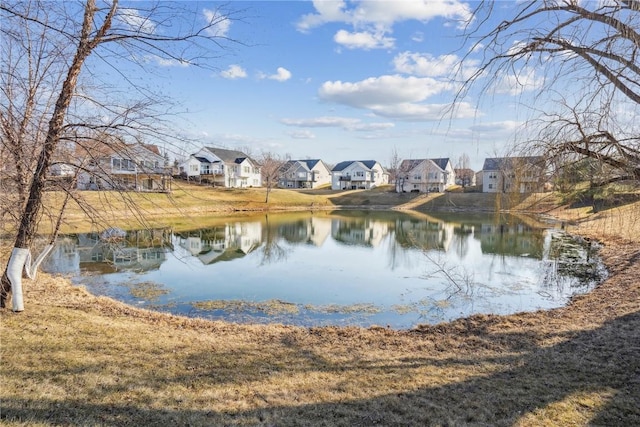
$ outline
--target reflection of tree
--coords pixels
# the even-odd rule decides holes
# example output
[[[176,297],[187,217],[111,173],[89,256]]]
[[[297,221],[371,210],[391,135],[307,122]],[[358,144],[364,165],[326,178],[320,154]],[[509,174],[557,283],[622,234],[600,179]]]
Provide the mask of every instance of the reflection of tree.
[[[263,235],[262,256],[261,265],[282,261],[288,256],[288,250],[280,244],[281,236],[280,238],[279,227],[277,223],[270,222],[269,214],[265,214],[265,225]]]
[[[453,239],[452,243],[457,255],[461,258],[465,258],[467,256],[469,249],[469,240],[474,232],[474,227],[471,225],[461,224],[460,226],[454,227],[453,232]]]
[[[481,225],[479,236],[483,253],[491,253],[505,255],[514,255],[527,256],[540,259],[542,255],[543,237],[540,231],[522,223],[510,223],[486,224]]]

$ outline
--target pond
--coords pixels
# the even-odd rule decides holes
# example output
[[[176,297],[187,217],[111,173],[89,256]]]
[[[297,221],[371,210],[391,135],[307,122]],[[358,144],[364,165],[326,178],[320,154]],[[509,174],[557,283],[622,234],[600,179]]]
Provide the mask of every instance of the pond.
[[[479,313],[504,314],[563,306],[573,294],[588,292],[607,274],[594,255],[597,247],[535,220],[502,215],[464,215],[385,211],[334,211],[330,212],[270,213],[219,220],[206,228],[183,231],[169,229],[128,231],[122,235],[79,234],[62,236],[44,266],[45,271],[68,275],[75,284],[84,286],[93,294],[104,295],[141,307],[176,314],[245,323],[281,323],[307,326],[332,325],[382,326],[400,329],[446,321]]]

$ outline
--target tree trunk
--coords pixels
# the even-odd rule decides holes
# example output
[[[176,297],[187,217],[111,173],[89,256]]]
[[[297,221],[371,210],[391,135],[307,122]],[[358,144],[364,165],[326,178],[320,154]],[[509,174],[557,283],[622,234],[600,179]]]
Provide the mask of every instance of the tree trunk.
[[[117,0],[112,3],[111,8],[103,24],[94,38],[90,38],[94,17],[96,11],[95,0],[86,0],[84,15],[79,44],[60,92],[49,124],[46,138],[42,150],[39,155],[36,169],[31,182],[27,203],[22,214],[15,242],[13,251],[1,280],[0,301],[0,307],[4,307],[6,303],[7,292],[13,287],[14,291],[13,298],[17,299],[16,290],[22,290],[22,272],[26,265],[28,249],[35,236],[42,204],[42,199],[48,170],[55,150],[63,133],[65,116],[77,86],[77,80],[86,59],[100,42],[101,38],[111,25],[111,21],[117,7]],[[17,308],[14,300],[14,311],[22,311],[21,305]]]

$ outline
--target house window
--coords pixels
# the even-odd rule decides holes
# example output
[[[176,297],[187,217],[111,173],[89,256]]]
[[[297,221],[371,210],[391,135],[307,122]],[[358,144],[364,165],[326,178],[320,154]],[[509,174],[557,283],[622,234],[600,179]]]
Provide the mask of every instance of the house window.
[[[421,175],[419,174],[415,174],[417,175],[414,175],[413,179],[416,180],[421,180]]]
[[[356,177],[364,177],[364,171],[356,171],[355,174]]]
[[[489,172],[489,178],[491,179],[495,179],[497,178],[497,174],[495,172],[491,172],[490,174]]]
[[[493,189],[493,184],[489,183],[491,184],[488,184],[488,189]]]
[[[253,173],[255,174],[259,174],[260,172],[259,168],[253,168]]]
[[[198,172],[199,170],[199,165],[195,164],[191,164],[190,167],[190,171],[193,172]]]
[[[112,166],[114,170],[134,170],[134,165],[133,161],[129,159],[125,159],[113,158],[112,161]]]
[[[250,173],[251,168],[247,166],[243,167],[243,172],[248,174],[249,173]]]

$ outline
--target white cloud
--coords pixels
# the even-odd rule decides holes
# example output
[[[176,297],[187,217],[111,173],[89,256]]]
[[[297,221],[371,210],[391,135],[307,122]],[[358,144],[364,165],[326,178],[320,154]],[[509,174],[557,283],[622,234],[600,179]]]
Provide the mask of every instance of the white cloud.
[[[292,76],[291,72],[285,68],[281,67],[278,67],[275,74],[269,75],[263,73],[259,73],[258,76],[259,79],[268,79],[275,80],[281,82],[283,82],[289,80]]]
[[[441,82],[431,78],[407,77],[396,75],[386,75],[370,78],[354,83],[338,81],[324,83],[319,90],[319,97],[323,100],[347,105],[358,108],[368,108],[372,109],[377,106],[391,105],[412,102],[420,102],[451,87],[448,82]]]
[[[164,58],[154,55],[149,55],[144,59],[148,62],[153,62],[162,67],[187,67],[191,64],[185,60],[181,60],[170,58]]]
[[[396,71],[401,73],[427,77],[452,77],[460,66],[460,58],[456,55],[442,55],[435,57],[428,53],[402,52],[393,59],[393,65]]]
[[[156,27],[156,23],[151,20],[148,16],[142,16],[137,9],[123,8],[118,11],[116,19],[127,26],[131,31],[144,33],[147,34],[151,34],[155,33]]]
[[[518,129],[524,123],[516,121],[498,121],[494,122],[490,122],[473,125],[468,128],[472,131],[479,133],[485,133],[508,132],[512,132]]]
[[[503,73],[497,77],[492,87],[497,94],[508,94],[514,96],[527,92],[541,89],[544,85],[544,76],[537,76],[534,68],[530,67],[523,67],[522,69],[516,70],[511,74]]]
[[[385,37],[383,32],[374,33],[370,32],[349,32],[345,30],[339,30],[334,36],[334,41],[338,44],[350,49],[362,49],[366,50],[375,49],[386,49],[393,48],[395,39],[389,37]]]
[[[290,132],[286,133],[292,138],[297,139],[313,139],[315,138],[315,134],[308,130],[297,130],[295,131]]]
[[[349,20],[349,15],[345,12],[346,6],[346,2],[342,0],[314,0],[313,5],[317,12],[304,15],[297,24],[297,29],[302,32],[306,32],[313,28],[317,27],[329,22],[345,22]]]
[[[460,119],[467,118],[471,118],[477,116],[477,110],[470,104],[465,102],[456,105],[448,104],[430,104],[402,103],[390,105],[381,105],[370,108],[376,115],[406,121],[436,121],[448,118]]]
[[[317,12],[302,16],[296,25],[299,31],[305,32],[327,23],[343,23],[351,25],[355,28],[360,28],[371,26],[390,29],[395,23],[407,20],[415,20],[426,22],[436,17],[442,17],[462,22],[472,19],[472,11],[467,4],[458,0],[384,0],[374,1],[358,0],[349,2],[341,1],[315,0],[312,2]]]
[[[246,71],[240,66],[235,64],[229,66],[227,70],[220,72],[220,74],[223,78],[230,79],[234,79],[245,78],[247,75]]]
[[[284,124],[288,126],[293,126],[307,128],[332,127],[341,128],[348,131],[375,131],[388,129],[394,127],[394,123],[384,122],[363,123],[360,119],[332,116],[324,116],[308,119],[294,119],[286,118],[279,120]]]
[[[206,20],[210,26],[206,29],[206,33],[210,36],[219,37],[226,37],[231,25],[231,21],[228,16],[223,15],[218,13],[217,11],[213,11],[208,9],[203,9],[203,14]]]

